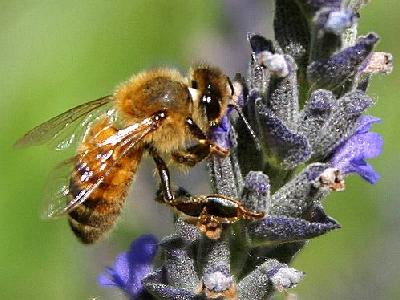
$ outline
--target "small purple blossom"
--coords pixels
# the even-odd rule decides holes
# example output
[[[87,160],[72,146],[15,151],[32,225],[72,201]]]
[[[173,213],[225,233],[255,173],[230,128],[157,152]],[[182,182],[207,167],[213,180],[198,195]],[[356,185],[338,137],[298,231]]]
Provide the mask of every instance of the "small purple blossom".
[[[383,143],[382,137],[376,133],[368,132],[373,123],[380,122],[380,119],[370,116],[363,116],[359,118],[357,130],[354,135],[336,148],[330,162],[330,164],[339,169],[340,169],[343,174],[357,173],[371,184],[375,184],[379,178],[379,174],[365,161],[367,159],[375,157],[381,154]]]
[[[230,138],[230,130],[231,126],[230,123],[229,118],[232,113],[234,109],[231,107],[229,107],[226,114],[222,117],[221,122],[221,123],[216,126],[211,127],[210,129],[210,133],[209,134],[213,142],[214,142],[219,146],[225,149],[230,149],[232,145]]]
[[[107,267],[103,273],[98,276],[98,283],[104,287],[117,287],[123,290],[128,295],[130,299],[140,299],[144,292],[142,281],[147,275],[153,271],[153,267],[152,262],[157,252],[158,242],[156,238],[152,235],[143,235],[132,242],[128,251],[120,253],[117,257],[112,267]]]

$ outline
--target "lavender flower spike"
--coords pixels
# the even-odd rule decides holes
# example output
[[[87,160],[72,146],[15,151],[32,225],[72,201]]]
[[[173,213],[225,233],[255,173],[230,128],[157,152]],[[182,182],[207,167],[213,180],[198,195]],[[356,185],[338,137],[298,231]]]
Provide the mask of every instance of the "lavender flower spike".
[[[305,275],[290,266],[295,256],[311,239],[340,228],[340,224],[324,212],[324,200],[332,193],[344,190],[344,176],[355,172],[372,184],[378,181],[379,176],[366,160],[381,154],[383,141],[381,136],[368,130],[380,119],[362,114],[376,102],[366,93],[371,74],[391,72],[393,59],[389,53],[375,53],[373,49],[379,38],[374,32],[356,40],[357,10],[366,0],[275,0],[275,15],[274,19],[275,41],[256,33],[247,35],[251,48],[244,55],[249,58],[247,74],[237,75],[231,84],[232,97],[220,123],[212,126],[203,134],[216,145],[230,151],[228,156],[208,155],[206,159],[210,182],[210,194],[193,195],[182,187],[172,187],[175,198],[185,204],[185,210],[175,206],[175,231],[161,240],[159,244],[153,236],[145,235],[133,242],[129,250],[118,255],[113,266],[106,269],[98,279],[99,284],[106,287],[119,287],[130,299],[163,300],[271,300],[275,294],[296,286]],[[246,118],[248,124],[234,113],[233,109]],[[160,252],[153,264],[158,247]]]
[[[379,178],[379,174],[365,160],[371,158],[378,156],[382,152],[383,141],[382,137],[376,133],[368,132],[373,123],[380,122],[380,119],[370,116],[363,116],[359,118],[357,129],[354,135],[336,148],[330,162],[331,165],[339,169],[344,174],[357,173],[371,184],[375,184]]]
[[[130,299],[135,300],[145,296],[146,291],[144,291],[141,280],[154,270],[153,269],[152,262],[157,251],[158,245],[157,239],[152,235],[142,235],[142,236],[133,241],[128,251],[120,253],[116,258],[113,267],[107,267],[105,271],[98,276],[98,282],[101,286],[108,287],[117,287],[124,291]]]

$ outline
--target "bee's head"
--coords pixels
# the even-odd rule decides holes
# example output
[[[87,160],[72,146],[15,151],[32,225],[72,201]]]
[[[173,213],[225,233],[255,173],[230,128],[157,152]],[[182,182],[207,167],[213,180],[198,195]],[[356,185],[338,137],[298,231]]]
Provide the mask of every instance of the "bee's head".
[[[202,115],[208,122],[209,126],[213,126],[219,124],[226,110],[229,99],[233,93],[233,88],[227,76],[220,70],[217,68],[203,65],[191,69],[189,77],[189,83],[190,89],[194,102],[197,102],[198,107]]]

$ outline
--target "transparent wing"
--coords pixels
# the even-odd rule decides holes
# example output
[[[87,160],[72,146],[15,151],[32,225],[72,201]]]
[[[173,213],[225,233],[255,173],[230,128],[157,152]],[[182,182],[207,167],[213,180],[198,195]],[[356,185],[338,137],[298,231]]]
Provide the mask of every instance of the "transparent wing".
[[[108,124],[99,124],[103,128],[95,133],[97,134],[90,138],[93,142],[91,149],[83,152],[57,166],[53,171],[46,191],[46,207],[42,216],[45,218],[55,218],[65,214],[71,211],[86,200],[91,194],[95,192],[101,183],[104,182],[118,164],[121,158],[127,155],[132,148],[143,140],[143,138],[151,132],[157,129],[159,125],[159,120],[152,117],[149,117],[140,122],[119,130],[115,129],[111,121],[107,120]],[[79,174],[79,181],[71,184],[71,177],[78,168]],[[96,161],[91,165],[85,164],[86,158],[92,158],[96,156]],[[113,130],[113,134],[109,135],[105,138],[98,140],[97,137],[106,135]],[[92,128],[87,129],[92,131]]]
[[[112,106],[112,103],[107,103],[76,120],[68,125],[47,142],[45,142],[46,146],[51,149],[55,149],[57,151],[61,151],[69,149],[79,143],[83,138],[87,130],[93,122],[97,120],[102,117],[107,116],[116,121],[118,117],[116,111]]]
[[[107,103],[110,107],[112,103],[112,96],[106,96],[101,98],[88,102],[70,109],[63,113],[34,128],[28,132],[16,142],[14,146],[17,148],[40,145],[51,142],[59,151],[67,148],[76,141],[79,136],[80,138],[85,129],[100,113],[104,113]]]
[[[41,210],[41,217],[44,219],[55,218],[62,215],[61,209],[66,206],[68,202],[69,196],[69,186],[70,178],[74,168],[78,161],[78,157],[76,156],[64,161],[58,165],[50,172],[45,189],[45,197],[42,209]]]

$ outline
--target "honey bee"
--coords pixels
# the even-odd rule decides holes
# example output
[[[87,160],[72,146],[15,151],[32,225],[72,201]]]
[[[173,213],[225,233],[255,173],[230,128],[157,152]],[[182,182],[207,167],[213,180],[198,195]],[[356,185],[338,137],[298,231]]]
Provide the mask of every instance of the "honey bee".
[[[54,218],[67,213],[70,227],[79,240],[86,244],[94,243],[112,228],[122,209],[129,186],[133,179],[144,153],[148,153],[155,161],[162,186],[163,201],[168,204],[174,202],[167,163],[176,162],[180,165],[193,166],[211,154],[226,156],[230,150],[222,148],[210,140],[208,134],[210,128],[219,124],[226,111],[234,92],[232,84],[227,76],[218,68],[206,65],[200,65],[191,68],[187,79],[176,70],[164,68],[142,72],[117,87],[113,94],[75,107],[32,129],[16,142],[17,147],[39,145],[67,136],[57,147],[64,149],[77,141],[76,155],[60,164],[56,169],[61,175],[53,175],[49,183],[50,189],[47,193],[48,206],[44,214],[46,218]],[[79,135],[79,127],[83,133]]]

